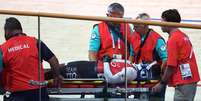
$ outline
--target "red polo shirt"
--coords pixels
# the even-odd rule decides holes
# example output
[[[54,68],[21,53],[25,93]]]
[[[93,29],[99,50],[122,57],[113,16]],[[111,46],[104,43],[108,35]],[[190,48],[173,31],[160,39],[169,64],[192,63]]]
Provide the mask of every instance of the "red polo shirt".
[[[173,75],[172,75],[170,80],[169,83],[170,86],[175,86],[179,84],[186,84],[196,82],[198,82],[200,79],[198,71],[198,67],[196,61],[195,55],[192,49],[192,45],[189,39],[184,33],[179,30],[175,30],[177,31],[172,32],[168,40],[167,45],[168,57],[167,61],[167,65],[170,66],[175,69],[174,70]],[[190,68],[192,76],[191,78],[185,79],[182,78],[181,71],[179,65],[184,64],[186,64],[187,62],[190,66]],[[190,57],[191,55],[191,59]]]

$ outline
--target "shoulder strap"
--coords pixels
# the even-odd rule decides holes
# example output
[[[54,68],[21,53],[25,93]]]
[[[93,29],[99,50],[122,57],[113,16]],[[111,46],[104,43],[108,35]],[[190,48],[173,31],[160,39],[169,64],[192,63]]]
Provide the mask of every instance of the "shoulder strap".
[[[148,31],[146,36],[143,42],[141,42],[139,51],[138,52],[136,55],[136,60],[138,63],[141,55],[141,50],[145,43],[151,31],[151,29],[148,30],[150,31]]]

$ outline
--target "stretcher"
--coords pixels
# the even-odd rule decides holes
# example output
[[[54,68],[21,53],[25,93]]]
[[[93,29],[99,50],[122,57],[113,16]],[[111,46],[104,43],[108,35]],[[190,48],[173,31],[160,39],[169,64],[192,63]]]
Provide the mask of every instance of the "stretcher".
[[[151,88],[157,83],[158,83],[158,79],[148,79],[147,76],[149,76],[147,71],[141,71],[144,69],[140,69],[139,73],[138,73],[141,79],[136,80],[128,82],[126,87],[125,83],[117,84],[109,84],[104,77],[102,73],[94,74],[97,71],[92,71],[95,65],[96,64],[91,62],[85,61],[75,61],[77,62],[72,62],[67,64],[62,70],[61,68],[61,74],[64,76],[65,80],[64,78],[61,85],[59,88],[55,88],[50,85],[48,85],[48,91],[51,96],[50,101],[88,101],[92,100],[99,101],[124,101],[126,97],[127,99],[128,97],[127,101],[149,101],[149,96],[151,92]],[[86,95],[91,95],[95,97],[90,98],[86,98]],[[77,95],[80,97],[76,98],[72,98],[71,96],[73,95]],[[62,96],[62,98],[60,97],[56,97],[58,96]]]
[[[55,96],[50,98],[50,101],[88,101],[92,100],[99,101],[124,101],[126,93],[127,93],[127,101],[149,101],[149,96],[151,87],[153,87],[158,81],[159,80],[140,81],[132,81],[128,83],[127,88],[126,90],[125,88],[125,84],[121,84],[111,85],[106,83],[104,79],[100,78],[96,78],[98,79],[64,79],[61,85],[61,87],[57,88],[52,88],[49,84],[48,91],[50,95],[57,95],[66,96],[66,98],[61,98],[55,97]],[[80,95],[80,98],[73,98],[69,97],[72,95]],[[94,98],[85,98],[85,95],[91,95],[96,97]],[[136,93],[137,95],[139,97],[136,97]],[[96,96],[99,95],[98,97]]]

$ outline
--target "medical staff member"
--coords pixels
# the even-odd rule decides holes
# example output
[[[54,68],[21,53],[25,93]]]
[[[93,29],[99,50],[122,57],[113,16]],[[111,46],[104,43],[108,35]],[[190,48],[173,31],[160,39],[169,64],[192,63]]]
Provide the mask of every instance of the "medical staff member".
[[[166,45],[165,41],[161,35],[152,29],[147,25],[139,24],[134,24],[134,31],[133,38],[131,43],[133,47],[134,53],[134,63],[138,64],[139,63],[144,63],[149,64],[155,61],[157,61],[157,65],[156,65],[151,68],[153,78],[151,79],[158,79],[160,80],[162,72],[162,70],[164,67],[166,63],[167,58],[167,54]],[[150,97],[150,101],[164,101],[165,99],[165,92],[166,86],[163,86],[163,90],[161,92],[157,93],[152,93]],[[136,18],[136,20],[150,20],[150,16],[146,13],[140,13]]]
[[[2,77],[3,87],[6,92],[4,96],[4,101],[49,101],[49,98],[48,93],[45,86],[41,86],[41,91],[39,91],[40,87],[38,85],[34,85],[30,84],[32,82],[30,81],[43,82],[44,80],[44,70],[42,64],[40,65],[41,71],[41,79],[39,79],[39,55],[38,51],[39,47],[38,42],[39,42],[36,38],[28,36],[24,33],[21,24],[17,19],[13,17],[10,17],[6,19],[4,27],[5,35],[6,42],[3,43],[0,48],[2,52],[3,61],[4,67],[3,65]],[[55,84],[56,86],[60,79],[59,72],[59,63],[56,57],[48,47],[42,42],[40,46],[41,50],[41,59],[46,61],[50,64],[51,68],[54,72],[54,78]],[[40,98],[39,94],[41,94],[41,98]]]
[[[167,66],[165,72],[160,82],[153,89],[153,91],[160,91],[162,86],[166,84],[170,86],[175,87],[174,100],[175,101],[193,101],[196,93],[197,83],[200,79],[197,65],[195,55],[193,49],[192,43],[191,43],[189,38],[186,34],[176,27],[172,27],[162,26],[161,28],[163,32],[167,32],[169,34],[169,38],[167,44],[167,53],[168,51]],[[173,22],[180,23],[181,19],[179,12],[175,9],[170,9],[163,12],[161,18],[162,18],[162,22]]]
[[[103,57],[105,56],[109,56],[110,58],[117,59],[128,59],[129,55],[130,44],[127,45],[128,49],[128,57],[125,57],[125,49],[126,45],[125,44],[125,40],[124,36],[127,31],[127,34],[131,34],[132,31],[129,25],[129,24],[114,22],[101,22],[98,24],[94,25],[89,43],[89,60],[93,61],[97,61],[98,65],[98,72],[103,73]],[[113,3],[109,5],[107,9],[107,17],[123,18],[124,13],[124,9],[122,5],[118,3]]]

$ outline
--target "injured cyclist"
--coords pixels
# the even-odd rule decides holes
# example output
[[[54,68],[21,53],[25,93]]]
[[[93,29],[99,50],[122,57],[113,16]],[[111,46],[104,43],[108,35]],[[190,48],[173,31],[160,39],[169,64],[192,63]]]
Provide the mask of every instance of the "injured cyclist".
[[[96,62],[92,61],[76,61],[70,62],[61,69],[61,74],[67,79],[78,79],[97,78],[104,77],[107,83],[112,84],[116,84],[125,82],[125,77],[126,75],[127,79],[128,82],[134,80],[144,80],[155,79],[151,72],[152,70],[152,66],[156,64],[156,62],[155,61],[149,64],[141,64],[143,63],[137,64],[130,64],[132,63],[128,60],[125,61],[124,59],[110,59],[108,56],[104,57],[103,66],[103,70],[102,72],[98,70],[98,65]]]

